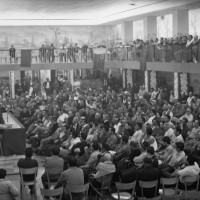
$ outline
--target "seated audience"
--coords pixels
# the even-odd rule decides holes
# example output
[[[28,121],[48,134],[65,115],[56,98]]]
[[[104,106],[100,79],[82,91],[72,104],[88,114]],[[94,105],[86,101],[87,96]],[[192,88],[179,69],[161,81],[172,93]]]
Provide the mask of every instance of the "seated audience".
[[[13,199],[13,200],[19,196],[19,192],[17,188],[15,186],[12,181],[6,180],[5,181],[6,174],[6,170],[2,168],[0,170],[0,195],[3,194],[5,194],[6,196],[6,194],[11,196],[10,200],[11,199]]]
[[[27,169],[31,168],[38,167],[38,163],[36,159],[32,159],[32,157],[33,153],[31,148],[29,147],[27,148],[26,149],[25,154],[25,158],[23,158],[19,159],[19,160],[17,164],[18,167],[21,168]],[[26,181],[33,181],[34,177],[34,175],[24,175],[23,178]],[[34,194],[33,185],[29,185],[31,195],[32,194]]]
[[[44,162],[44,166],[46,171],[45,172],[42,176],[43,177],[41,177],[44,188],[48,188],[48,183],[47,174],[48,172],[49,180],[51,182],[56,182],[59,178],[61,174],[63,171],[64,164],[64,160],[63,159],[58,157],[60,151],[59,147],[54,147],[52,150],[52,156],[50,157],[46,157]],[[47,173],[46,172],[47,171]]]

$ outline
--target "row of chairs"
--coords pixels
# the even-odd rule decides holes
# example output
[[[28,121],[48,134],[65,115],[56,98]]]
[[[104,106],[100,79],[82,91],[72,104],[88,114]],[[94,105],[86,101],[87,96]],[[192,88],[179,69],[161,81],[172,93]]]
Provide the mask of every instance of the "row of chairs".
[[[184,186],[185,186],[184,190],[178,190],[178,183],[179,179],[177,177],[173,178],[161,178],[160,182],[163,188],[159,190],[159,196],[157,196],[158,186],[158,180],[153,181],[149,182],[139,181],[139,184],[141,188],[142,197],[138,199],[147,199],[144,195],[144,189],[149,188],[155,188],[155,194],[153,200],[161,199],[181,199],[181,197],[185,197],[185,199],[200,199],[200,192],[198,191],[199,185],[199,176],[193,177],[186,177],[184,180]],[[105,175],[102,180],[101,184],[101,188],[97,188],[93,185],[91,180],[86,184],[82,186],[68,186],[67,189],[69,193],[70,200],[73,200],[73,193],[83,193],[83,199],[87,200],[88,196],[89,185],[95,193],[95,197],[103,199],[105,198],[105,191],[109,191],[109,195],[116,200],[133,200],[135,197],[135,191],[136,181],[129,183],[125,183],[115,182],[116,192],[111,192],[111,184],[113,177],[114,173],[110,173],[112,174]],[[36,166],[35,168],[25,169],[19,168],[20,176],[20,200],[24,200],[24,195],[26,185],[27,186],[33,185],[33,190],[34,192],[33,197],[37,200],[36,180],[38,169]],[[48,189],[41,189],[41,193],[44,200],[48,197],[56,197],[56,199],[61,198],[63,193],[63,188],[51,189],[51,186],[56,184],[50,182],[49,177],[48,171],[46,170],[48,182]],[[23,175],[30,175],[30,174],[34,175],[34,181],[26,181],[23,179]],[[188,190],[188,182],[191,186],[191,184],[197,182],[196,187],[192,190]],[[0,200],[13,200],[10,198],[4,198],[3,194],[0,195]],[[173,188],[169,188],[170,184],[175,186]],[[89,196],[91,200],[93,197],[91,199],[91,193]]]
[[[168,199],[173,200],[179,200],[183,198],[187,200],[188,199],[190,199],[195,200],[200,199],[200,192],[198,191],[199,185],[199,176],[195,176],[193,177],[185,177],[184,182],[184,190],[182,190],[178,189],[179,178],[178,177],[170,178],[161,178],[160,181],[162,187],[159,191],[159,195],[157,194],[158,188],[158,180],[145,182],[146,181],[139,181],[139,185],[141,188],[141,197],[138,198],[138,200],[150,199],[151,200],[157,200],[161,199],[168,200]],[[96,192],[96,195],[102,199],[104,199],[104,191],[108,189],[110,192],[112,199],[117,200],[133,200],[135,197],[135,191],[136,181],[135,181],[131,183],[124,183],[116,182],[115,185],[117,192],[114,192],[114,193],[110,191],[110,186],[113,174],[105,175],[102,181],[101,188],[95,188],[90,181],[90,185],[95,192]],[[152,198],[146,198],[144,194],[144,189],[150,189],[154,188],[155,190],[154,197]],[[192,183],[196,183],[196,187],[191,190],[188,190],[188,184],[191,185]],[[174,187],[169,187],[172,186]]]

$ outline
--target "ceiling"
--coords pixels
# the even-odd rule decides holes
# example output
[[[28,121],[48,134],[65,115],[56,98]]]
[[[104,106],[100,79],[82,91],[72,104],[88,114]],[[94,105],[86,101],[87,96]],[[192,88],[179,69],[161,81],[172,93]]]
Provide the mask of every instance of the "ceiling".
[[[136,16],[147,13],[186,5],[191,3],[200,2],[200,0],[132,0],[136,5],[130,5],[128,0],[0,0],[0,25],[55,25],[76,25],[95,25],[102,24],[124,18]]]

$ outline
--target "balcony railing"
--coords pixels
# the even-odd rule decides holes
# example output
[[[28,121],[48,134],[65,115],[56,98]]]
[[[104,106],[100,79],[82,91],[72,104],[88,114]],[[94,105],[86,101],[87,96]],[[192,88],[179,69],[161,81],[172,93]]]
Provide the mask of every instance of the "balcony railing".
[[[186,45],[173,44],[171,45],[145,45],[141,47],[135,47],[127,46],[121,47],[107,48],[106,53],[106,61],[131,61],[160,62],[175,62],[179,63],[186,62],[200,62],[200,45],[189,47],[184,46]],[[83,51],[80,49],[78,50],[71,48],[63,50],[61,49],[48,50],[48,49],[42,52],[38,49],[34,49],[31,51],[32,55],[32,64],[43,63],[61,63],[82,62],[92,62],[93,58],[93,49],[88,47],[87,51]],[[0,50],[0,64],[21,64],[21,50],[17,49],[14,56],[9,56],[9,50]]]

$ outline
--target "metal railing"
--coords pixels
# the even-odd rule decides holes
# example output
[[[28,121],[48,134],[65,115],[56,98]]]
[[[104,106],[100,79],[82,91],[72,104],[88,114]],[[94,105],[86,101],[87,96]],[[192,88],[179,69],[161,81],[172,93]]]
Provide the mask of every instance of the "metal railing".
[[[168,45],[146,45],[138,47],[127,46],[119,47],[107,48],[105,57],[106,61],[135,61],[156,62],[175,62],[179,63],[186,62],[200,62],[200,45],[189,47],[184,46],[186,45],[173,44]],[[83,62],[92,62],[93,58],[93,49],[89,48],[86,50],[71,48],[66,49],[46,49],[42,51],[38,49],[32,49],[31,53],[32,59],[32,64],[43,63],[60,63]],[[0,64],[21,64],[21,50],[17,49],[15,52],[15,56],[9,56],[9,50],[0,50]]]

